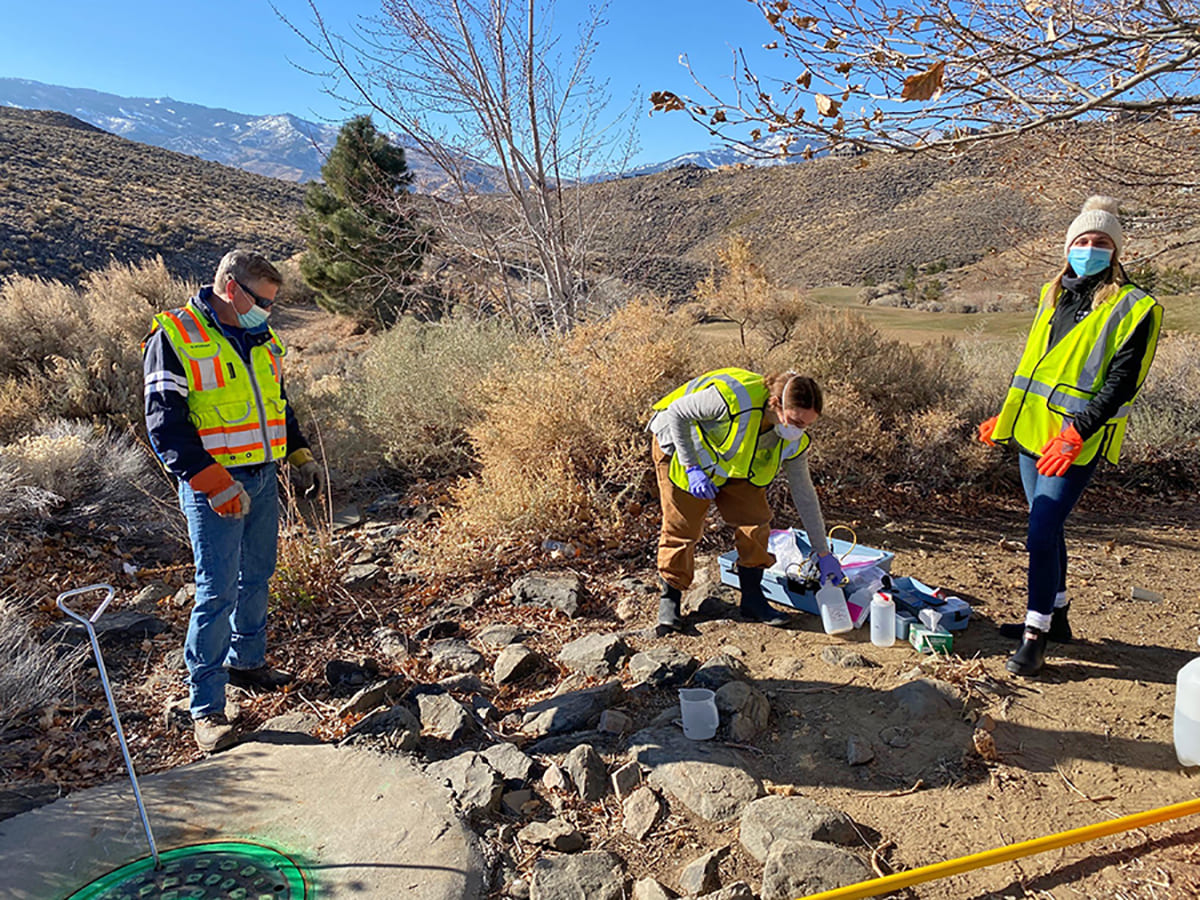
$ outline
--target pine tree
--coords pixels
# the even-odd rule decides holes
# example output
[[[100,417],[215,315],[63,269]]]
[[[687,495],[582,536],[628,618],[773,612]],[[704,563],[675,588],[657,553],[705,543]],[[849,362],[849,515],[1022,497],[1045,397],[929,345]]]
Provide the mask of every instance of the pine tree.
[[[369,116],[359,116],[345,123],[321,172],[325,183],[310,183],[298,223],[309,246],[299,265],[304,280],[318,292],[318,304],[331,312],[348,315],[368,325],[390,325],[409,305],[412,283],[431,242],[431,230],[415,222],[408,189],[411,179],[403,149],[392,145],[374,126]]]

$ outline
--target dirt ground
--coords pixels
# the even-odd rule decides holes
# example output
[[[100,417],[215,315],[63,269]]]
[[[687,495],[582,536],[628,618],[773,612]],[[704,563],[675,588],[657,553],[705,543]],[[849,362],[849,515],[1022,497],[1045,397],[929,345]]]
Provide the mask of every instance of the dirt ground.
[[[822,494],[827,522],[852,526],[861,543],[895,552],[893,574],[916,577],[971,602],[974,617],[947,660],[920,655],[905,643],[884,650],[870,645],[867,627],[836,638],[823,634],[818,617],[800,613],[788,631],[726,620],[697,622],[697,633],[667,639],[701,661],[733,647],[772,702],[771,728],[745,752],[773,793],[797,793],[845,811],[858,823],[880,870],[909,869],[1187,800],[1197,795],[1197,771],[1180,769],[1171,744],[1174,680],[1179,667],[1200,653],[1200,516],[1193,499],[1151,498],[1119,490],[1101,477],[1086,492],[1068,527],[1073,644],[1050,646],[1048,665],[1039,678],[1017,678],[1003,668],[1015,644],[998,636],[997,623],[1020,620],[1025,606],[1024,509],[1015,482],[986,497]],[[483,582],[453,584],[418,581],[336,595],[321,604],[272,612],[272,661],[297,673],[299,681],[286,695],[240,696],[243,727],[253,728],[280,712],[308,712],[320,719],[317,736],[337,741],[355,721],[335,714],[349,690],[328,685],[326,662],[378,656],[371,634],[381,623],[411,636],[438,601],[470,593],[485,599],[460,617],[464,637],[500,620],[528,626],[534,648],[553,660],[562,644],[589,631],[623,631],[635,650],[651,646],[655,596],[629,588],[628,578],[649,585],[657,509],[648,505],[631,545],[609,555],[552,561],[536,551]],[[921,885],[904,895],[932,900],[1037,897],[1157,900],[1200,897],[1200,819],[1193,816]],[[87,669],[68,698],[0,743],[0,774],[9,785],[52,785],[65,792],[124,776],[95,669]],[[30,546],[28,557],[3,578],[40,599],[42,625],[54,620],[53,594],[68,587],[109,580],[118,586],[118,608],[152,578],[177,588],[191,579],[188,550],[180,538],[160,535],[157,546],[131,546],[97,523],[87,534],[56,534]],[[170,625],[163,635],[111,650],[105,656],[138,772],[160,771],[199,758],[189,735],[166,728],[162,708],[187,693],[172,653],[182,646],[188,610],[166,599],[148,609]],[[679,868],[710,848],[732,846],[722,865],[723,883],[741,877],[757,887],[761,870],[737,843],[736,822],[720,827],[698,821],[677,804],[643,843],[621,832],[619,804],[610,799],[601,804],[567,803],[566,814],[584,828],[593,849],[610,849],[624,857],[633,879],[652,875],[674,887]],[[543,567],[569,569],[583,576],[587,591],[583,617],[572,620],[506,604],[506,587],[517,574]],[[905,722],[890,691],[912,678],[916,666],[960,690],[960,709],[935,719]],[[548,696],[565,673],[553,670],[491,698],[504,713]],[[632,697],[628,705],[639,727],[675,699],[673,690]],[[380,667],[424,682],[439,678],[419,649],[407,661]],[[729,531],[715,522],[701,544],[713,579],[716,555],[733,546]],[[875,758],[865,765],[848,765],[845,748],[852,735],[870,744]],[[846,668],[827,660],[829,647],[858,651],[873,666]],[[972,740],[977,725],[992,726],[993,760],[979,755]],[[436,503],[442,487],[418,488],[405,503]],[[1164,594],[1159,604],[1131,599],[1134,586]],[[880,737],[908,727],[912,732],[893,746]]]
[[[1095,484],[1076,512],[1069,534],[1074,644],[1052,646],[1045,673],[1029,680],[1009,675],[1003,665],[1013,645],[996,634],[995,623],[1018,620],[1023,610],[1024,556],[1007,543],[1021,537],[1024,515],[1014,499],[974,508],[962,501],[940,500],[922,512],[895,498],[827,498],[827,518],[854,526],[862,543],[895,551],[894,572],[945,588],[971,602],[974,617],[947,660],[922,656],[903,643],[887,649],[872,647],[865,627],[843,636],[826,636],[816,616],[801,614],[789,631],[726,620],[698,621],[697,633],[669,640],[701,660],[733,647],[772,700],[772,728],[745,751],[772,792],[803,795],[851,814],[883,871],[916,867],[1186,800],[1196,796],[1196,773],[1179,769],[1172,746],[1173,685],[1177,669],[1197,653],[1200,599],[1191,591],[1200,574],[1200,543],[1193,504],[1113,495]],[[1200,893],[1200,824],[1194,818],[1165,823],[922,885],[908,895],[922,898],[1186,898]],[[422,621],[420,598],[431,586],[416,584],[399,596],[357,596],[322,609],[276,614],[272,639],[276,661],[300,673],[299,686],[285,695],[241,699],[247,728],[285,710],[316,712],[323,720],[317,734],[335,740],[353,723],[334,714],[340,694],[323,680],[325,662],[371,655],[370,632],[383,620],[404,630]],[[0,765],[13,783],[53,783],[68,791],[123,775],[94,672],[80,684],[75,697],[5,743]],[[187,611],[163,602],[156,612],[171,622],[170,632],[105,656],[139,771],[160,770],[198,758],[189,735],[164,730],[162,705],[184,695],[180,672],[168,665],[167,654],[181,644]],[[597,558],[563,563],[584,575],[589,594],[583,619],[546,622],[544,613],[486,602],[462,618],[466,637],[495,621],[515,621],[538,629],[534,646],[551,659],[563,643],[589,630],[627,629],[634,648],[652,646],[653,595],[637,600],[617,584],[628,574],[649,582],[650,569]],[[568,814],[587,828],[593,847],[612,849],[626,858],[633,878],[653,875],[672,886],[681,866],[713,846],[733,845],[721,868],[725,882],[740,876],[756,885],[760,870],[736,842],[736,822],[722,827],[700,822],[679,807],[640,846],[620,831],[619,806],[613,802],[569,807]],[[912,677],[915,667],[959,686],[963,697],[960,711],[912,727],[907,746],[890,746],[879,737],[885,728],[906,726],[888,692]],[[553,689],[557,675],[494,697],[502,711],[519,708]],[[997,759],[985,760],[973,748],[973,727],[991,720]],[[876,756],[867,765],[849,766],[845,747],[852,734],[869,742]],[[823,656],[828,647],[857,650],[873,667],[843,668]],[[730,537],[717,523],[703,541],[711,570]],[[637,721],[674,701],[672,690],[632,703]],[[1133,586],[1162,592],[1161,604],[1130,599]],[[414,657],[403,671],[422,681],[435,677]],[[185,565],[167,580],[183,582],[189,574]]]
[[[748,624],[673,640],[701,659],[730,643],[742,649],[751,672],[773,696],[774,722],[756,762],[777,793],[798,793],[848,812],[864,829],[864,838],[893,868],[913,868],[1195,798],[1197,772],[1180,769],[1173,750],[1172,719],[1175,674],[1199,651],[1200,599],[1192,591],[1200,566],[1200,543],[1193,504],[1150,502],[1129,496],[1108,497],[1098,484],[1085,494],[1068,530],[1074,643],[1050,646],[1047,668],[1029,680],[1008,674],[1003,663],[1016,645],[997,634],[997,623],[1020,620],[1024,610],[1025,554],[1008,548],[1023,537],[1024,511],[1015,502],[899,513],[831,504],[826,517],[855,526],[862,543],[895,551],[894,574],[911,575],[965,598],[974,606],[970,627],[956,636],[954,658],[922,657],[906,644],[874,648],[865,627],[845,636],[826,636],[817,617],[800,614],[800,630],[782,632]],[[1200,895],[1200,823],[1193,816],[919,886],[914,895],[923,898],[1188,898]],[[893,748],[878,737],[884,728],[905,726],[888,691],[910,678],[919,663],[925,674],[955,683],[964,696],[960,717],[912,725],[911,743]],[[830,646],[856,650],[875,667],[845,669],[821,656]],[[862,767],[846,764],[846,744],[851,735],[869,740],[876,758]],[[973,748],[974,724],[991,725],[997,759],[985,760]],[[1165,594],[1161,604],[1130,599],[1134,586]]]

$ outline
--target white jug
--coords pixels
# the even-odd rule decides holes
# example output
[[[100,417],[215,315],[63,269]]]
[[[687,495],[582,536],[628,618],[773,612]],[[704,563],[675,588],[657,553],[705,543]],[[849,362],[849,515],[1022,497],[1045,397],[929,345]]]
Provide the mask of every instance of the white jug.
[[[1182,766],[1191,766],[1200,765],[1200,656],[1182,667],[1177,675],[1174,715],[1174,742],[1177,758]]]
[[[895,605],[890,595],[884,592],[876,592],[871,601],[870,610],[870,635],[872,644],[881,647],[889,647],[895,643],[896,634]]]
[[[853,624],[842,589],[832,584],[826,583],[816,592],[816,598],[820,612],[823,628],[827,634],[839,634],[852,630]]]

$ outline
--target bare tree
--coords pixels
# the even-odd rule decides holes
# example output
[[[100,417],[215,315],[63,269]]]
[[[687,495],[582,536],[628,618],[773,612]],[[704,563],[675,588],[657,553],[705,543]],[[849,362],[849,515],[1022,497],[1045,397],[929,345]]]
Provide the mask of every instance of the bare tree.
[[[1060,122],[1110,117],[1194,114],[1200,106],[1196,87],[1200,49],[1200,6],[1166,0],[954,0],[830,0],[802,3],[754,1],[773,34],[765,49],[783,54],[786,75],[768,80],[757,74],[742,51],[736,51],[733,87],[726,97],[711,91],[693,70],[696,98],[658,90],[650,98],[655,110],[684,110],[716,136],[754,151],[811,156],[817,150],[846,143],[869,149],[959,151],[975,143],[1007,138]],[[765,135],[778,135],[767,152],[760,141]]]
[[[330,92],[348,103],[368,106],[390,122],[406,147],[427,156],[445,176],[437,228],[441,244],[490,267],[493,302],[515,319],[561,332],[579,319],[587,307],[593,233],[599,213],[589,206],[592,194],[577,187],[587,175],[620,169],[633,152],[632,137],[616,138],[625,114],[605,118],[608,105],[606,86],[588,75],[604,8],[594,9],[580,26],[576,46],[561,56],[552,23],[553,0],[383,0],[379,17],[361,20],[345,35],[329,30],[315,0],[309,0],[313,18],[310,31],[294,28],[329,64]],[[497,193],[480,190],[489,179],[499,183]]]

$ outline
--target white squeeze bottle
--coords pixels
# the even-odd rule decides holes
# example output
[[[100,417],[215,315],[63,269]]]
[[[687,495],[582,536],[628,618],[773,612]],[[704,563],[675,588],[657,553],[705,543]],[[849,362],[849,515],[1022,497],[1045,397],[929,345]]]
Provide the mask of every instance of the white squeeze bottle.
[[[1177,677],[1174,713],[1174,743],[1177,757],[1181,765],[1186,766],[1200,765],[1200,658],[1195,658],[1179,670]]]
[[[839,587],[827,582],[817,590],[816,597],[824,629],[827,634],[839,634],[852,630],[853,624],[847,605],[843,590]]]
[[[882,591],[876,591],[873,596],[870,606],[870,635],[872,644],[881,647],[889,647],[895,643],[895,605],[890,595]]]

